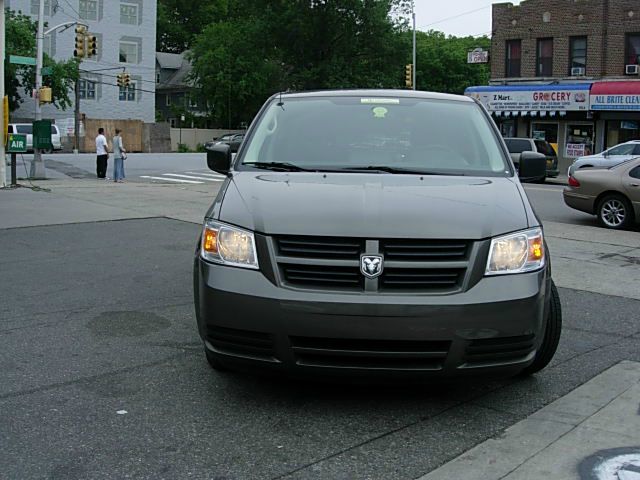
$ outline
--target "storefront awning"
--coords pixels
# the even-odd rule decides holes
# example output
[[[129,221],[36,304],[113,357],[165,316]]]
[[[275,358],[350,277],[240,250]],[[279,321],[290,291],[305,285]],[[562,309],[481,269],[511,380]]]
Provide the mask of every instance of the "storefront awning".
[[[465,90],[465,95],[469,96],[478,100],[491,112],[497,111],[508,112],[510,116],[516,115],[520,112],[555,112],[580,111],[587,112],[589,108],[589,91],[592,83],[579,84],[526,85],[482,86],[470,87]]]
[[[618,110],[633,111],[640,111],[640,81],[623,81],[617,82],[612,81],[608,82],[595,82],[591,89],[590,97],[591,109],[599,111],[607,110],[612,111]]]

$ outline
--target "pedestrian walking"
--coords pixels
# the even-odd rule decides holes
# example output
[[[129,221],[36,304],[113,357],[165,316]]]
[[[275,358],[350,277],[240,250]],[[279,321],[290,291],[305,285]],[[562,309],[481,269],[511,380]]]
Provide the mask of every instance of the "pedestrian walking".
[[[97,167],[97,177],[100,179],[108,179],[106,176],[107,171],[108,157],[109,156],[107,139],[104,134],[104,128],[98,128],[98,134],[95,140],[96,147],[97,161],[96,159]]]
[[[116,134],[113,138],[113,145],[114,163],[113,174],[114,182],[124,182],[125,175],[124,166],[124,161],[126,158],[126,150],[124,147],[120,129],[115,129]]]

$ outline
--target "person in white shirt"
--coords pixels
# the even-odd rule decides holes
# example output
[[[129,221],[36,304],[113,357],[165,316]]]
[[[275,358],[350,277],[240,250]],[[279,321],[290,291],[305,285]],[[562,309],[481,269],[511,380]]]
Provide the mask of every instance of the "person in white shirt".
[[[109,156],[107,140],[104,134],[104,128],[99,128],[98,135],[95,140],[96,147],[97,161],[97,177],[101,179],[107,179],[106,175],[107,171],[108,156]]]

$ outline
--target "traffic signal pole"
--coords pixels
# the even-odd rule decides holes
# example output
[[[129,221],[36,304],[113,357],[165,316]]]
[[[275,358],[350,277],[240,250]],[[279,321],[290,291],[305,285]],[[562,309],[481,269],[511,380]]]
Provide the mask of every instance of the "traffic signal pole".
[[[3,110],[4,110],[4,105],[5,87],[4,82],[5,66],[5,9],[4,0],[0,0],[0,99],[3,103]],[[6,169],[5,146],[6,139],[5,134],[7,127],[4,120],[5,115],[4,114],[0,116],[0,137],[3,139],[0,142],[0,188],[6,187]]]
[[[44,35],[44,18],[45,0],[39,0],[39,13],[38,18],[37,41],[36,69],[35,88],[35,121],[42,120],[42,114],[40,102],[40,90],[42,86],[43,47]],[[46,173],[41,151],[35,147],[35,136],[34,139],[34,158],[31,164],[30,174],[30,178],[42,179],[46,178]]]
[[[413,31],[413,42],[412,75],[412,82],[413,90],[416,90],[416,15],[414,9],[414,2],[412,2],[412,9]]]

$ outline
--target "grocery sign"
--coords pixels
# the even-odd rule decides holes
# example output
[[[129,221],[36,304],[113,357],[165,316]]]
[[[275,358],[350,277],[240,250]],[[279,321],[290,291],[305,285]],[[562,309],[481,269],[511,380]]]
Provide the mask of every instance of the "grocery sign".
[[[574,85],[544,85],[477,87],[469,87],[464,94],[480,101],[490,111],[506,111],[519,112],[542,111],[589,111],[589,94],[590,84],[576,84]]]

